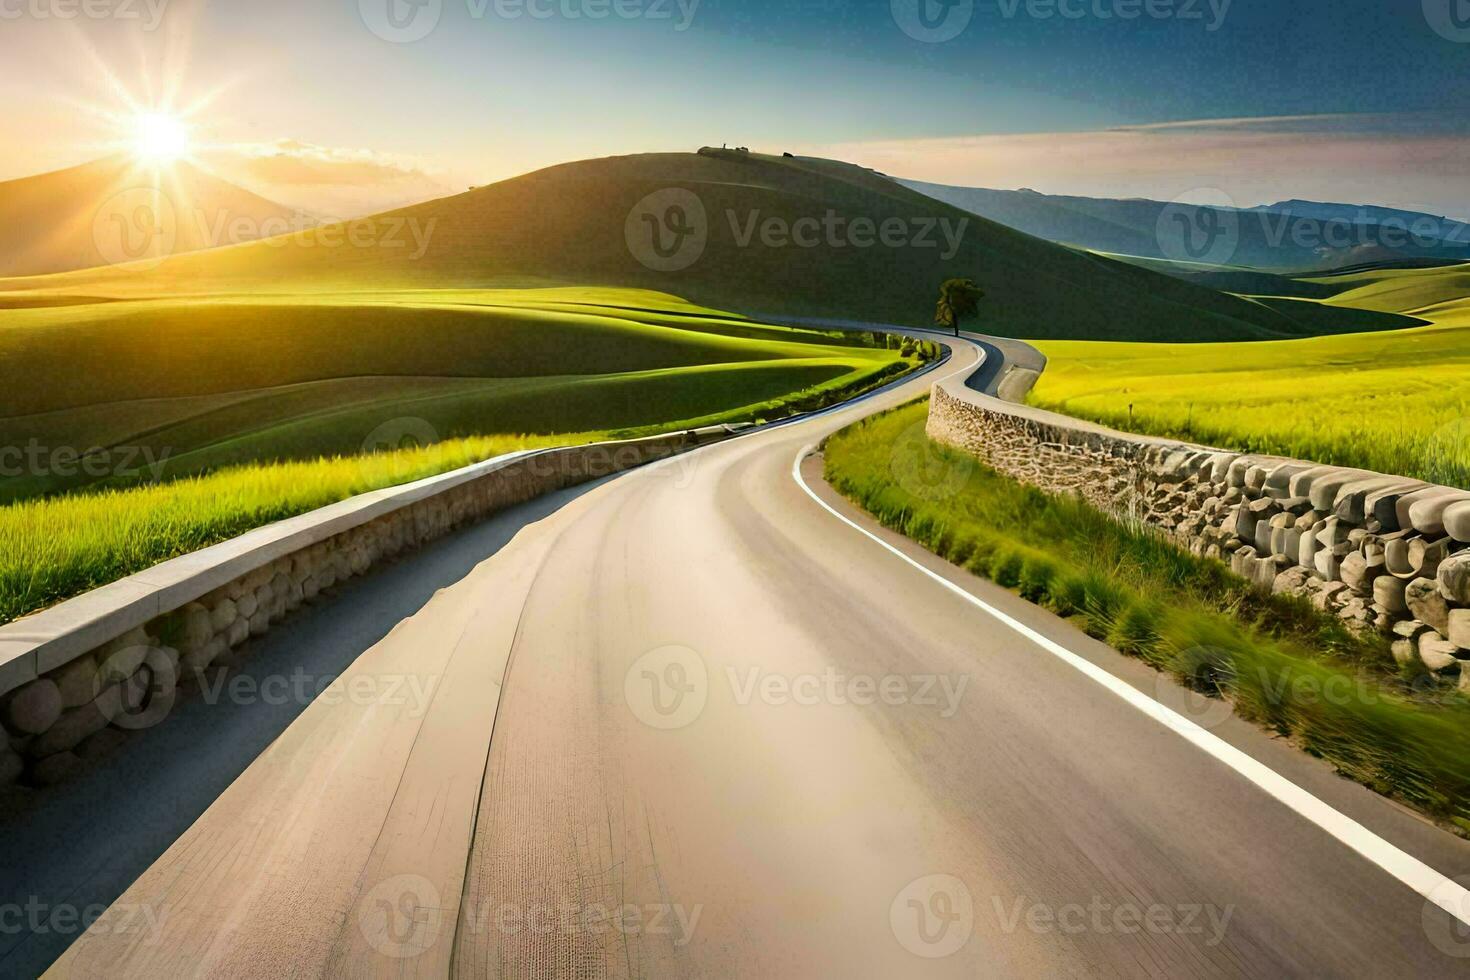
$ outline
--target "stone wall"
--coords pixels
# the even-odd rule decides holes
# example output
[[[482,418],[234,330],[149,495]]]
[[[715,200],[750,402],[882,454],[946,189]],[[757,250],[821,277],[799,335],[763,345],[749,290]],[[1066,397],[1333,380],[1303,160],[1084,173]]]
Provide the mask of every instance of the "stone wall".
[[[187,563],[182,576],[165,586],[147,572],[0,629],[0,683],[0,787],[19,781],[43,786],[63,779],[132,731],[154,726],[165,718],[181,684],[199,683],[212,667],[239,655],[247,642],[283,625],[292,612],[335,586],[424,543],[525,500],[670,456],[729,436],[730,429],[715,429],[656,438],[523,454],[353,500],[296,520],[284,538],[275,532],[289,521],[174,561]],[[240,563],[241,556],[265,555],[262,561]],[[41,668],[24,673],[28,658]],[[266,546],[251,547],[251,537],[259,537]],[[222,567],[231,578],[220,583]]]
[[[1125,433],[979,394],[956,381],[935,386],[927,429],[935,440],[972,452],[996,470],[1052,493],[1078,494],[1098,508],[1157,527],[1195,554],[1221,560],[1263,590],[1301,595],[1357,627],[1392,635],[1394,657],[1401,663],[1417,662],[1470,690],[1470,492],[1393,476],[1269,456],[1235,453]]]

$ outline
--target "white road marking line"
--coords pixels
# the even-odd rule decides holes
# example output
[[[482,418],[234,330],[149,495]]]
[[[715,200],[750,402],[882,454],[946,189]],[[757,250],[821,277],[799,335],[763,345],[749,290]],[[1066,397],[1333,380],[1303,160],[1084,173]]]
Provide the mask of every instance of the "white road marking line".
[[[793,480],[824,510],[936,582],[1022,636],[1064,661],[1149,717],[1178,734],[1229,767],[1302,816],[1464,924],[1470,925],[1470,891],[1377,835],[1239,749],[1099,667],[982,600],[917,561],[837,511],[812,490],[801,475],[802,462],[816,451],[816,446],[807,446],[798,453],[792,471]]]

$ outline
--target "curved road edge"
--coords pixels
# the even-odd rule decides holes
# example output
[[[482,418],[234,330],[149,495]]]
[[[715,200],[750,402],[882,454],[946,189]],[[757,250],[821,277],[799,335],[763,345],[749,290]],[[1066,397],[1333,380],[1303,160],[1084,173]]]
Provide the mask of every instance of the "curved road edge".
[[[1240,749],[1124,681],[1098,665],[1020,621],[919,562],[838,511],[813,490],[802,474],[803,463],[818,452],[814,444],[799,450],[791,471],[793,480],[823,510],[947,590],[991,616],[995,620],[1055,656],[1137,710],[1182,737],[1419,894],[1470,927],[1470,890],[1379,836]]]

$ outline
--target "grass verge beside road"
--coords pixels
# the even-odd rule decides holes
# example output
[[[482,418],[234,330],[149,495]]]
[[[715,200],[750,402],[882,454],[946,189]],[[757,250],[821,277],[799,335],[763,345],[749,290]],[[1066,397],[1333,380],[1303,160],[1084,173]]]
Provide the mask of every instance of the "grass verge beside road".
[[[1050,496],[992,471],[972,457],[930,441],[924,434],[927,400],[867,420],[830,437],[824,450],[827,481],[882,522],[945,558],[1057,612],[1094,637],[1143,660],[1197,691],[1227,699],[1237,714],[1288,737],[1360,782],[1470,831],[1470,704],[1459,694],[1442,691],[1425,676],[1397,673],[1384,640],[1360,636],[1300,599],[1259,594],[1217,562],[1193,557],[1150,528],[1123,523],[1075,499]]]

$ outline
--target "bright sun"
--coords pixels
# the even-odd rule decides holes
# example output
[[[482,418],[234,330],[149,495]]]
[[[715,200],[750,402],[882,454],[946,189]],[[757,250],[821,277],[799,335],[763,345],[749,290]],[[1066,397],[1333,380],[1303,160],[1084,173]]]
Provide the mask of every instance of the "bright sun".
[[[141,160],[161,163],[172,162],[187,155],[191,149],[188,129],[182,121],[172,116],[160,113],[144,113],[136,117],[133,124],[133,153]]]

